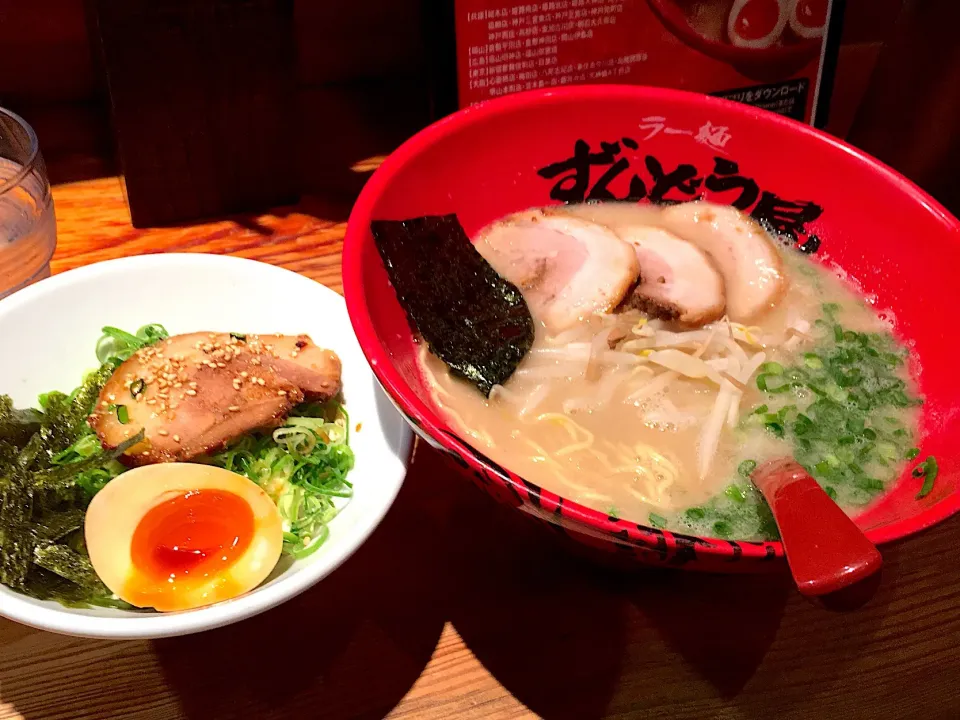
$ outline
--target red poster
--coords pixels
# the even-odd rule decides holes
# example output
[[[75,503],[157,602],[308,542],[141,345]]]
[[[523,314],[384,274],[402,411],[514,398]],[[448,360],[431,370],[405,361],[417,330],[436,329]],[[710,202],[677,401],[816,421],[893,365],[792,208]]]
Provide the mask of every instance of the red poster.
[[[561,0],[521,3],[510,0],[455,0],[459,102],[461,107],[490,98],[529,89],[581,83],[621,83],[654,85],[704,92],[744,102],[810,123],[815,110],[821,78],[823,47],[830,13],[830,0]]]

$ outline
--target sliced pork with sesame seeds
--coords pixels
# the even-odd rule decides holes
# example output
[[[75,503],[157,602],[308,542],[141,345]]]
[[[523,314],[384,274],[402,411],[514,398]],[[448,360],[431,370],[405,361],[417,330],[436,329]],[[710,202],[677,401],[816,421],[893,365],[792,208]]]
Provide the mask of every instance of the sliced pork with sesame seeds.
[[[340,391],[340,361],[333,352],[317,347],[308,336],[248,336],[219,333],[195,333],[175,336],[141,350],[121,365],[105,384],[89,422],[106,449],[115,447],[144,429],[145,439],[127,452],[123,460],[134,465],[187,460],[220,448],[248,431],[280,425],[294,407],[305,399],[320,401],[330,399]]]

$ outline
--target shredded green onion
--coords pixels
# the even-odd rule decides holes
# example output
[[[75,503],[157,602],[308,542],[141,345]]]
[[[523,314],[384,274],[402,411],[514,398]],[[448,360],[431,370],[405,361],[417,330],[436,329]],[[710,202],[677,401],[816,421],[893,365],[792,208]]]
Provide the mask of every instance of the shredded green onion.
[[[266,433],[257,433],[244,437],[223,451],[208,458],[208,462],[246,476],[262,487],[276,502],[284,524],[284,551],[295,558],[302,558],[314,553],[329,535],[328,524],[338,512],[337,499],[352,497],[352,486],[346,478],[356,461],[349,445],[349,417],[344,407],[334,400],[324,405],[300,405],[281,427]]]

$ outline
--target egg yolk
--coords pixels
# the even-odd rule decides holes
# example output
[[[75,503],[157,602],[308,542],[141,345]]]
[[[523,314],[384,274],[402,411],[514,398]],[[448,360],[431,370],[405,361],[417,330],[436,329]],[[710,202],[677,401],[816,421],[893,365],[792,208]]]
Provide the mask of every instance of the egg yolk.
[[[775,29],[779,18],[780,8],[777,0],[752,0],[743,6],[736,20],[736,34],[746,40],[757,40],[767,36]]]
[[[213,489],[189,491],[158,504],[145,513],[134,531],[131,543],[131,555],[136,577],[130,579],[125,596],[133,605],[161,607],[164,603],[162,597],[190,590],[224,574],[249,547],[255,532],[255,517],[247,501],[232,492]],[[218,588],[218,595],[229,594],[229,579],[225,576]]]

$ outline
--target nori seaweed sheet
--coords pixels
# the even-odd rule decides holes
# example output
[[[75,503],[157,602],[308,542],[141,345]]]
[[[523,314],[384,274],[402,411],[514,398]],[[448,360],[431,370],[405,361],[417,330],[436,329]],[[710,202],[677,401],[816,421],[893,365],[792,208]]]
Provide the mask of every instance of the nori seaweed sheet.
[[[456,373],[475,385],[487,396],[495,385],[507,381],[531,347],[535,332],[533,319],[519,289],[499,275],[472,245],[455,214],[440,216],[427,216],[398,221],[375,221],[370,224],[376,244],[398,298],[412,326],[428,344],[430,350]]]

